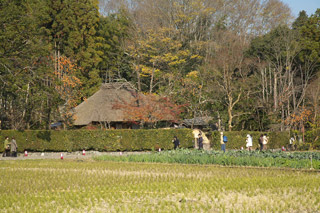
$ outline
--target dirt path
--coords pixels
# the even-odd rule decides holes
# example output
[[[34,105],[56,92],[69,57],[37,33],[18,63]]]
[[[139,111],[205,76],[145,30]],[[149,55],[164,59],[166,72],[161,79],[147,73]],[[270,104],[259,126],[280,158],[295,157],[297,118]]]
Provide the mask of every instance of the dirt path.
[[[115,155],[113,156],[122,155],[127,155],[142,154],[151,153],[149,152],[106,152],[90,151],[86,151],[84,156],[81,150],[81,153],[80,151],[78,152],[32,152],[28,152],[28,156],[24,156],[24,153],[20,153],[19,152],[18,157],[2,157],[2,155],[1,154],[0,161],[5,160],[18,160],[39,159],[61,159],[61,154],[63,154],[63,159],[87,159],[91,158],[95,156],[108,155]]]

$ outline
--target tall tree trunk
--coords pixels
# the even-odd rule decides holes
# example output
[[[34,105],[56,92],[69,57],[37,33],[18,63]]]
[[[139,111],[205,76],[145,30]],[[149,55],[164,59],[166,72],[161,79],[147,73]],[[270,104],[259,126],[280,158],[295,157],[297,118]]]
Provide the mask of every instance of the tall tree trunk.
[[[275,72],[274,75],[274,87],[273,87],[274,89],[273,94],[274,92],[273,96],[274,94],[274,111],[275,113],[278,107],[278,103],[277,88],[277,72]]]
[[[153,85],[154,75],[154,63],[153,63],[152,76],[151,74],[150,88],[149,93],[151,94],[153,89]]]
[[[232,112],[232,108],[229,104],[228,109],[228,131],[232,131],[232,123],[233,117]]]

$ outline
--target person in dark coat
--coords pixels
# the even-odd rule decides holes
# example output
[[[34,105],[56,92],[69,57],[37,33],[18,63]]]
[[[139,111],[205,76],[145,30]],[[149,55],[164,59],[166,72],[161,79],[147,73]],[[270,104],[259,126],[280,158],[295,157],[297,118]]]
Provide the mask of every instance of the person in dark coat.
[[[259,139],[260,151],[264,150],[263,149],[263,134],[261,134]]]
[[[198,144],[199,150],[203,149],[203,139],[201,134],[199,134],[198,137]]]
[[[16,141],[14,137],[12,137],[11,146],[10,144],[11,151],[10,149],[11,153],[11,156],[16,157],[17,157],[17,145]]]
[[[178,138],[176,137],[178,136],[174,136],[173,142],[174,144],[174,149],[175,149],[179,148],[180,142]]]

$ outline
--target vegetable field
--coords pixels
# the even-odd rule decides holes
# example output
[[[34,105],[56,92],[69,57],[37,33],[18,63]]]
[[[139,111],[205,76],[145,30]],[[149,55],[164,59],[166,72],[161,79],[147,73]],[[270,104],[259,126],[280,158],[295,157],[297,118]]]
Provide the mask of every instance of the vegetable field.
[[[146,162],[169,163],[196,164],[215,164],[227,166],[244,166],[267,167],[280,167],[302,169],[320,169],[320,152],[284,152],[280,151],[276,152],[268,151],[254,151],[250,152],[245,150],[239,151],[228,151],[224,153],[220,151],[211,151],[184,149],[177,150],[172,150],[160,152],[155,152],[151,154],[130,155],[124,156],[112,156],[108,155],[96,157],[96,160],[134,162]]]
[[[259,168],[235,168],[204,165],[169,164],[98,161],[88,160],[16,160],[18,161],[0,161],[0,212],[148,212],[215,212],[219,211],[254,212],[258,211],[267,212],[282,211],[293,212],[314,212],[320,209],[320,173],[313,171],[305,171]]]

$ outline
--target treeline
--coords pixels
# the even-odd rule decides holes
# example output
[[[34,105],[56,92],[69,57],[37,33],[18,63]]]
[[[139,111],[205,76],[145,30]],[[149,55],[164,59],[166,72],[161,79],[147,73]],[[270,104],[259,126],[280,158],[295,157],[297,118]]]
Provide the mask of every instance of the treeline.
[[[103,0],[99,2],[91,0],[65,0],[53,1],[27,0],[23,1],[1,0],[0,11],[0,88],[0,118],[2,129],[46,129],[53,120],[64,120],[67,124],[71,119],[70,109],[96,91],[102,82],[128,81],[142,92],[164,96],[185,107],[182,118],[189,118],[201,116],[212,116],[214,123],[220,119],[223,127],[227,130],[276,130],[318,128],[320,124],[320,70],[320,9],[309,17],[303,10],[294,21],[287,5],[278,0],[215,1],[205,0],[180,1],[176,0]]]

